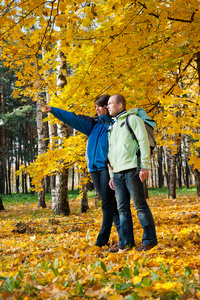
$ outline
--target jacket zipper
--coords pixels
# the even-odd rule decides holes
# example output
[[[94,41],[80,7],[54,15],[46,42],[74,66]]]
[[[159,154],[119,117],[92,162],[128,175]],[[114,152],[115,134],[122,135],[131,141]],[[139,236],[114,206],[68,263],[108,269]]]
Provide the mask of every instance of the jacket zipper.
[[[94,165],[95,158],[97,147],[99,137],[103,129],[103,125],[101,129],[99,132],[96,142],[94,154],[93,162],[93,166],[95,166],[96,168],[96,169],[98,168]]]

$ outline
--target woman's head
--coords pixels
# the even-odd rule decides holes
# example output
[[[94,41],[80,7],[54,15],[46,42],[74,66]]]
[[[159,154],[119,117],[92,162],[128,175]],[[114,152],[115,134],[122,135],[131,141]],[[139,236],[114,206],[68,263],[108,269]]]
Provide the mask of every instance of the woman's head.
[[[106,94],[104,95],[102,95],[96,98],[94,102],[96,111],[98,116],[103,115],[107,115],[109,114],[107,108],[108,101],[110,97],[110,95]]]

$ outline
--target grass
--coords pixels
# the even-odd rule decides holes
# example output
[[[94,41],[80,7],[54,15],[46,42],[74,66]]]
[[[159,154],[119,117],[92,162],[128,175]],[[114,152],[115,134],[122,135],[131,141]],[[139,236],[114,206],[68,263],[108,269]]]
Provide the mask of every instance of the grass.
[[[25,194],[21,193],[14,193],[10,195],[0,195],[3,201],[3,203],[10,203],[14,204],[21,203],[33,203],[38,201],[38,197],[37,193],[33,194],[29,193]],[[159,188],[157,187],[151,188],[153,187],[148,187],[148,192],[150,197],[162,195],[167,195],[168,193],[168,188],[166,187]],[[192,185],[189,189],[185,186],[181,188],[177,187],[176,190],[177,196],[186,195],[195,195],[196,193],[196,187]],[[79,189],[74,189],[76,190],[69,190],[68,194],[69,200],[77,198],[79,195]],[[51,193],[46,193],[45,196],[45,201],[47,202],[51,201]],[[88,191],[88,196],[89,198],[93,198],[95,194],[93,189],[93,191]]]
[[[14,204],[23,203],[21,204],[29,203],[33,203],[38,201],[38,194],[36,193],[33,194],[29,193],[25,194],[21,193],[14,193],[10,195],[2,195],[1,193],[0,197],[2,198],[4,204],[5,203],[10,203]],[[79,195],[79,189],[75,189],[77,190],[69,190],[68,194],[69,200],[72,199],[77,198]],[[46,193],[45,196],[45,201],[47,202],[51,201],[51,193]],[[88,197],[90,198],[94,197],[94,191],[88,191]]]
[[[184,187],[181,188],[177,187],[176,188],[176,192],[177,196],[186,195],[186,194],[189,195],[195,195],[197,193],[197,189],[196,186],[192,186],[189,188],[188,188],[184,186]],[[156,187],[157,188],[148,187],[148,190],[149,196],[167,195],[168,195],[168,187],[164,187],[160,188]]]

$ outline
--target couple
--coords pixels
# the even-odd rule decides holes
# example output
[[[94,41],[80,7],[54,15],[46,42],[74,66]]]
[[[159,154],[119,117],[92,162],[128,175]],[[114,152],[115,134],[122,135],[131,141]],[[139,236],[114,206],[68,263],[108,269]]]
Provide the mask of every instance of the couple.
[[[126,111],[126,101],[122,95],[118,94],[110,96],[106,95],[98,97],[95,101],[95,107],[98,118],[79,115],[46,105],[44,105],[44,112],[48,113],[50,112],[58,119],[88,136],[87,150],[88,162],[88,166],[94,185],[102,200],[103,220],[101,229],[96,242],[96,246],[105,246],[108,242],[113,221],[118,232],[119,240],[119,244],[108,250],[109,252],[114,253],[124,250],[130,249],[135,246],[133,231],[133,226],[130,205],[130,197],[132,198],[138,217],[143,229],[142,245],[136,250],[141,251],[146,251],[154,247],[157,243],[154,221],[150,210],[144,196],[143,181],[148,178],[149,174],[148,168],[149,158],[149,142],[144,123],[140,118],[134,115],[130,118],[130,123],[140,145],[141,157],[141,170],[137,171],[137,155],[136,157],[137,142],[133,140],[128,130],[126,129],[124,121],[127,115],[131,113]],[[109,171],[111,179],[107,178],[104,162],[108,154],[110,165]],[[114,190],[117,198],[117,205],[115,199]],[[114,116],[114,123],[110,117]]]

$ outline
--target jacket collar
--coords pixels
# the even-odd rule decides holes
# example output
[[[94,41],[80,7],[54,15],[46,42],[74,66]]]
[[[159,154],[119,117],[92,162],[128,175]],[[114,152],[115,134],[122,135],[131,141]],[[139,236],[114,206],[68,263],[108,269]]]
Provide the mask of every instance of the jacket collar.
[[[116,120],[117,119],[122,115],[125,113],[127,113],[126,109],[122,110],[124,111],[121,111],[115,115]]]

